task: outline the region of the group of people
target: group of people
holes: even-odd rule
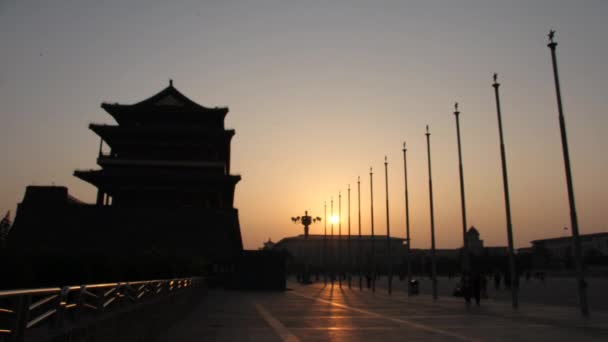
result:
[[[479,305],[481,298],[487,298],[487,279],[485,274],[478,272],[465,272],[461,279],[460,288],[461,293],[464,298],[467,305],[470,305],[472,299],[475,299],[476,304]],[[501,285],[503,285],[505,289],[509,290],[513,286],[519,286],[519,276],[517,276],[513,285],[509,272],[504,273],[504,276],[501,272],[497,271],[492,275],[487,276],[493,280],[495,290],[497,291],[501,289]],[[529,271],[525,273],[525,281],[529,281],[532,276],[537,279],[539,279],[544,285],[545,281],[545,276],[544,272],[536,272],[533,276]]]
[[[461,283],[461,290],[467,306],[471,304],[471,300],[474,298],[477,306],[479,306],[482,297],[487,299],[487,282],[486,277],[482,274],[477,272],[473,273],[465,272],[462,278]]]

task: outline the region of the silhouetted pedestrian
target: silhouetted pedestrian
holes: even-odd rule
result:
[[[500,272],[496,271],[494,275],[494,285],[496,290],[500,290],[501,276]]]
[[[472,294],[475,299],[476,305],[478,306],[480,305],[481,291],[481,275],[477,272],[473,274],[472,281]]]
[[[485,299],[489,298],[488,297],[487,288],[487,279],[485,275],[486,274],[481,274],[481,297]]]
[[[510,272],[505,272],[504,281],[505,287],[506,289],[510,289],[511,287],[511,276]]]
[[[469,306],[471,301],[472,293],[472,280],[470,275],[468,272],[463,274],[462,283],[461,287],[463,296],[465,300],[466,305]]]

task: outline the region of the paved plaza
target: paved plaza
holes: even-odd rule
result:
[[[337,283],[325,285],[321,282],[310,285],[301,285],[290,281],[288,292],[239,292],[212,290],[201,299],[195,309],[159,337],[157,341],[381,341],[449,341],[453,340],[486,341],[608,341],[608,311],[597,310],[587,319],[581,317],[576,307],[524,303],[518,311],[513,311],[509,303],[502,300],[485,300],[480,307],[473,305],[467,308],[461,298],[442,296],[437,302],[424,293],[409,298],[402,288],[403,282],[396,282],[395,291],[390,297],[380,285],[374,293],[366,289],[360,291],[354,282],[351,290],[344,281],[341,289]]]
[[[572,277],[555,277],[549,276],[543,281],[533,278],[527,280],[523,277],[521,277],[518,297],[523,307],[529,304],[544,304],[554,306],[563,306],[578,307],[579,303],[577,289],[576,278]],[[587,292],[591,311],[598,311],[608,310],[608,277],[591,277],[586,280],[588,284]],[[501,282],[498,291],[494,286],[492,279],[490,277],[487,282],[487,294],[490,299],[497,302],[511,302],[511,292],[504,287],[504,282]],[[459,282],[459,277],[438,277],[438,294],[442,297],[446,296],[450,297]],[[428,277],[416,277],[420,283],[420,292],[423,294],[432,294],[432,283]],[[394,287],[395,291],[405,291],[406,287],[405,282],[401,282],[396,278]],[[378,280],[378,288],[386,288],[387,284],[386,277],[383,277]]]

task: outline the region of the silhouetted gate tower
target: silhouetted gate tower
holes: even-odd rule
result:
[[[100,106],[116,120],[116,125],[90,124],[89,128],[101,137],[97,164],[102,168],[95,170],[76,170],[73,175],[97,187],[96,203],[89,204],[77,200],[68,194],[67,188],[54,186],[28,186],[23,202],[19,204],[14,228],[9,235],[9,246],[19,251],[30,250],[35,253],[82,255],[123,255],[130,256],[153,255],[178,256],[200,256],[211,262],[230,263],[242,254],[242,243],[237,210],[233,206],[235,187],[242,177],[230,174],[230,142],[236,131],[224,127],[224,120],[229,108],[206,108],[190,100],[176,89],[170,81],[169,86],[150,98],[131,105],[105,103]]]
[[[232,209],[236,182],[240,181],[240,176],[230,174],[230,142],[236,131],[224,128],[224,120],[229,108],[206,108],[193,102],[178,91],[172,84],[157,94],[139,103],[128,105],[103,103],[102,107],[117,121],[118,125],[91,124],[89,128],[102,138],[97,162],[102,170],[75,171],[75,176],[98,187],[97,205],[109,204],[122,207],[191,207],[221,209]],[[102,152],[101,143],[106,143],[111,148],[109,153]]]
[[[242,245],[237,213],[233,206],[235,187],[241,176],[230,174],[230,142],[236,131],[224,128],[224,120],[229,108],[206,108],[192,101],[176,89],[170,80],[169,86],[154,96],[132,105],[103,103],[101,107],[115,119],[118,125],[90,124],[89,128],[101,137],[97,162],[101,170],[74,171],[75,176],[98,187],[96,206],[112,206],[118,208],[163,209],[154,213],[154,217],[176,211],[177,216],[166,228],[165,234],[178,233],[184,239],[194,238],[204,249],[212,249],[216,246],[227,249],[218,253],[242,250]],[[103,143],[109,145],[109,152],[103,152]]]

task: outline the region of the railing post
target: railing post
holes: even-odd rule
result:
[[[85,313],[86,293],[86,285],[81,285],[77,296],[78,296],[76,300],[76,307],[75,312],[73,317],[75,321],[76,321],[80,320],[82,315]]]
[[[24,339],[27,323],[29,319],[29,309],[31,302],[31,295],[22,295],[17,297],[14,308],[15,313],[15,317],[14,326],[13,325],[11,340],[15,342],[22,342]]]
[[[102,287],[97,290],[96,307],[97,305],[97,313],[101,313],[104,311],[105,293],[105,288]]]
[[[118,282],[115,287],[115,291],[114,291],[113,295],[115,299],[114,302],[116,307],[120,307],[122,306],[121,293],[121,289],[122,285],[121,282]]]
[[[50,327],[52,329],[59,330],[63,328],[64,326],[65,311],[69,293],[69,287],[62,287],[56,301],[56,309],[55,318],[53,322]]]

